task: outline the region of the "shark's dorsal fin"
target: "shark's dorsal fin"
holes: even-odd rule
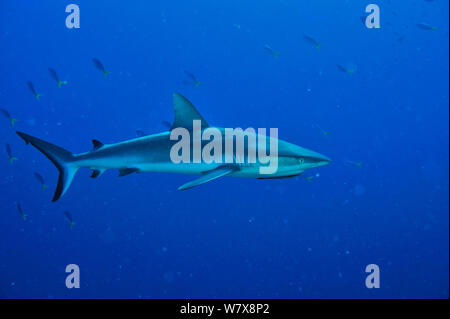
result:
[[[105,145],[101,142],[97,140],[93,139],[92,141],[93,145],[93,149],[96,150],[104,146]]]
[[[174,111],[175,117],[174,122],[171,128],[172,129],[179,127],[185,128],[192,131],[193,125],[193,120],[201,120],[201,129],[207,128],[209,125],[204,119],[192,103],[179,93],[174,93],[173,96]]]

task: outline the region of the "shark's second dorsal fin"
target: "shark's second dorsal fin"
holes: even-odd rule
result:
[[[175,117],[174,122],[171,128],[172,129],[179,127],[185,128],[192,131],[193,125],[193,120],[201,120],[201,129],[207,128],[209,125],[204,119],[192,103],[179,93],[174,93],[173,96],[174,111]]]
[[[105,145],[101,142],[97,140],[93,139],[92,141],[93,145],[93,149],[96,150],[104,146]]]

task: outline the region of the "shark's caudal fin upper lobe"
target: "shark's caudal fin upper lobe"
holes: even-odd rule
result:
[[[72,153],[60,147],[24,133],[20,132],[16,132],[27,144],[31,144],[44,154],[47,158],[51,160],[53,164],[57,167],[59,171],[59,175],[58,182],[52,201],[56,201],[66,192],[70,185],[72,181],[75,174],[79,168],[75,163],[75,159]]]

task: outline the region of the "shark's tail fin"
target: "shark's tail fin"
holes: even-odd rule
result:
[[[27,144],[31,144],[44,154],[47,158],[51,160],[53,164],[57,167],[59,171],[59,175],[58,182],[52,201],[56,201],[66,192],[70,185],[72,181],[74,176],[79,168],[75,163],[75,158],[72,153],[60,147],[37,138],[21,132],[16,132]]]

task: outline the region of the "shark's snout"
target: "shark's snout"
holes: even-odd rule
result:
[[[318,154],[314,157],[317,162],[326,162],[324,163],[329,164],[332,160],[328,157],[324,155],[317,153]]]
[[[308,169],[320,167],[328,165],[331,161],[332,160],[328,157],[319,153],[311,151],[309,151],[309,152],[306,156],[306,154],[299,159],[300,165],[300,167],[304,169]]]

